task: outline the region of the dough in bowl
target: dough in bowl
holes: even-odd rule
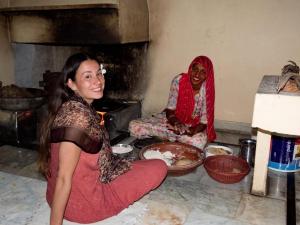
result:
[[[194,162],[193,160],[187,159],[179,159],[181,160],[178,160],[175,162],[175,166],[185,166],[190,164]]]
[[[212,154],[217,155],[229,155],[230,153],[231,152],[224,150],[226,149],[221,148],[217,148],[213,147],[214,148],[208,148],[207,151],[208,151]]]

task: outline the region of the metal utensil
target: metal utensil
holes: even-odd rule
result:
[[[248,163],[250,166],[254,167],[255,152],[256,146],[256,140],[252,139],[250,139],[244,138],[246,139],[241,139],[239,140],[240,146],[240,157],[244,158]]]

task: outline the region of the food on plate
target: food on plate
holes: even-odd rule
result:
[[[194,160],[192,160],[184,158],[185,159],[180,159],[175,162],[175,165],[178,166],[183,166],[188,165],[194,162]]]
[[[228,155],[232,153],[222,148],[218,147],[210,147],[212,148],[207,148],[207,151],[212,154],[217,155]]]
[[[154,150],[150,149],[152,150],[149,150],[144,153],[144,157],[147,159],[160,159],[164,161],[168,166],[171,166],[174,161],[175,155],[169,151],[163,152],[163,153],[158,150],[152,149]]]

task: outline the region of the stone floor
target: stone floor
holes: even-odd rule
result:
[[[286,224],[286,174],[277,172],[269,171],[268,176],[268,195],[265,197],[259,197],[250,194],[253,170],[241,182],[234,184],[225,184],[219,183],[209,177],[203,166],[200,166],[193,172],[187,175],[176,177],[168,176],[159,188],[151,192],[116,216],[94,224],[101,225],[196,225],[202,224],[217,225],[263,225],[267,224],[278,225]],[[29,149],[15,147],[10,145],[2,145],[0,149],[0,225],[44,225],[48,224],[50,210],[45,201],[45,193],[46,183],[42,176],[38,173],[36,164],[37,152]],[[297,214],[297,224],[300,224],[300,175],[296,174],[296,192]],[[232,145],[236,155],[239,149],[236,145]],[[76,224],[68,221],[64,221],[64,225],[72,225]],[[129,138],[122,143],[129,143],[133,140]]]

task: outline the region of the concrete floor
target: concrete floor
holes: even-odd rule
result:
[[[277,172],[269,171],[268,176],[268,195],[264,197],[252,196],[250,192],[253,170],[241,182],[234,184],[224,184],[217,182],[209,177],[203,166],[199,166],[194,172],[183,176],[177,177],[168,176],[159,188],[153,191],[116,216],[94,224],[101,225],[123,225],[125,224],[132,225],[136,224],[159,225],[190,225],[207,224],[212,225],[216,224],[237,225],[262,225],[266,224],[279,225],[286,224],[286,174]],[[36,151],[24,148],[20,148],[9,145],[4,145],[0,147],[0,225],[48,224],[49,212],[49,208],[45,201],[45,193],[46,183],[43,177],[38,173],[36,163],[37,155]],[[296,188],[297,224],[300,224],[300,185],[300,176],[296,173]],[[236,155],[239,149],[236,145],[231,146],[235,151]],[[68,221],[64,221],[65,225],[75,224]],[[122,143],[128,143],[133,140],[129,138]],[[238,138],[231,135],[232,140]]]

